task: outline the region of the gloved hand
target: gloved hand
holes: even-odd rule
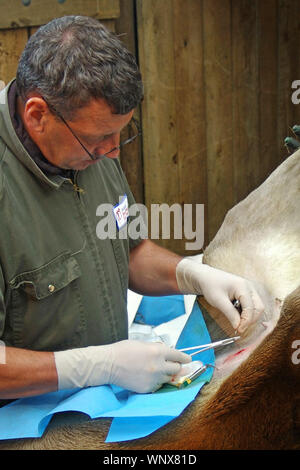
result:
[[[182,364],[191,362],[191,356],[169,347],[162,343],[155,343],[130,340],[125,340],[111,344],[102,346],[93,346],[56,352],[54,354],[58,378],[58,389],[78,388],[108,384],[114,384],[126,389],[140,393],[146,393],[155,391],[164,383],[170,381],[172,376],[179,372]]]
[[[243,278],[209,266],[204,264],[199,263],[189,257],[185,257],[179,262],[176,268],[176,276],[179,289],[183,294],[190,294],[203,295],[210,304],[223,312],[230,322],[235,330],[240,334],[244,333],[249,326],[257,321],[264,310],[264,306],[253,284],[249,281]],[[231,302],[235,299],[240,301],[242,309],[241,316]]]

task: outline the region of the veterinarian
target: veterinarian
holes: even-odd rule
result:
[[[143,85],[135,60],[118,39],[94,19],[77,16],[58,18],[42,27],[30,38],[20,59],[16,77],[0,94],[0,339],[5,345],[6,361],[0,367],[0,399],[7,399],[40,394],[60,389],[91,386],[110,383],[138,392],[149,392],[157,389],[179,371],[182,364],[191,361],[189,356],[161,344],[127,340],[127,287],[146,295],[201,294],[215,307],[219,308],[241,335],[263,312],[263,305],[251,283],[239,277],[196,263],[193,259],[183,258],[144,239],[100,239],[96,236],[97,206],[110,203],[117,209],[121,196],[127,207],[135,202],[118,161],[121,131],[132,121],[133,113],[143,96]],[[243,309],[241,317],[232,304],[232,299],[239,299]]]

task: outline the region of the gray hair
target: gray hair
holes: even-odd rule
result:
[[[143,87],[140,73],[135,58],[118,38],[95,19],[83,16],[66,16],[53,20],[41,27],[29,39],[19,61],[16,78],[17,90],[23,100],[27,100],[31,92],[39,92],[51,109],[56,111],[67,119],[72,119],[73,114],[81,107],[88,104],[91,99],[104,98],[115,114],[127,114],[137,106],[143,97]]]

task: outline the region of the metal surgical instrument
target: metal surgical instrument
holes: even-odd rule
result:
[[[200,353],[210,349],[214,349],[223,346],[228,345],[236,341],[240,338],[240,336],[236,336],[215,342],[197,346],[180,349],[178,350],[182,352],[194,350],[198,349],[198,351],[193,352],[193,353],[189,355],[192,356]]]

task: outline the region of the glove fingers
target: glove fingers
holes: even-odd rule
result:
[[[192,361],[192,358],[187,354],[181,352],[175,349],[169,348],[165,355],[165,360],[161,370],[160,376],[157,382],[157,386],[154,387],[152,391],[156,391],[165,383],[169,382],[173,376],[178,374],[181,370],[182,364],[188,363]]]
[[[177,362],[174,362],[166,361],[164,371],[163,370],[165,377],[166,375],[167,379],[168,382],[173,375],[177,375],[180,372],[181,368],[181,364]]]
[[[238,333],[242,333],[252,324],[256,322],[264,310],[264,306],[259,296],[255,291],[251,291],[246,297],[246,295],[240,296],[240,300],[242,307],[241,319],[240,324],[238,328]]]
[[[151,392],[154,392],[160,389],[165,383],[169,383],[171,380],[173,375],[176,375],[174,374],[170,375],[166,375],[162,376],[160,380],[157,384],[153,386]]]
[[[235,330],[237,329],[240,323],[240,315],[237,310],[232,304],[230,300],[226,297],[222,298],[222,302],[214,302],[213,306],[214,306],[224,313],[224,314],[227,318]]]
[[[137,387],[136,387],[135,391],[139,393],[152,393],[156,391],[161,388],[164,384],[170,382],[173,376],[177,374],[180,370],[180,366],[177,362],[176,365],[178,367],[174,367],[175,362],[171,364],[169,368],[167,367],[166,373],[162,373],[159,377],[156,377],[156,381],[151,384],[150,384],[145,389],[142,385],[141,388]]]
[[[253,292],[252,294],[252,298],[253,298],[255,314],[254,315],[254,321],[257,321],[260,316],[261,316],[265,309],[264,304],[257,292]]]
[[[169,351],[167,351],[165,357],[166,361],[170,361],[176,363],[183,363],[183,364],[191,362],[192,358],[187,354],[172,348],[169,348]]]

